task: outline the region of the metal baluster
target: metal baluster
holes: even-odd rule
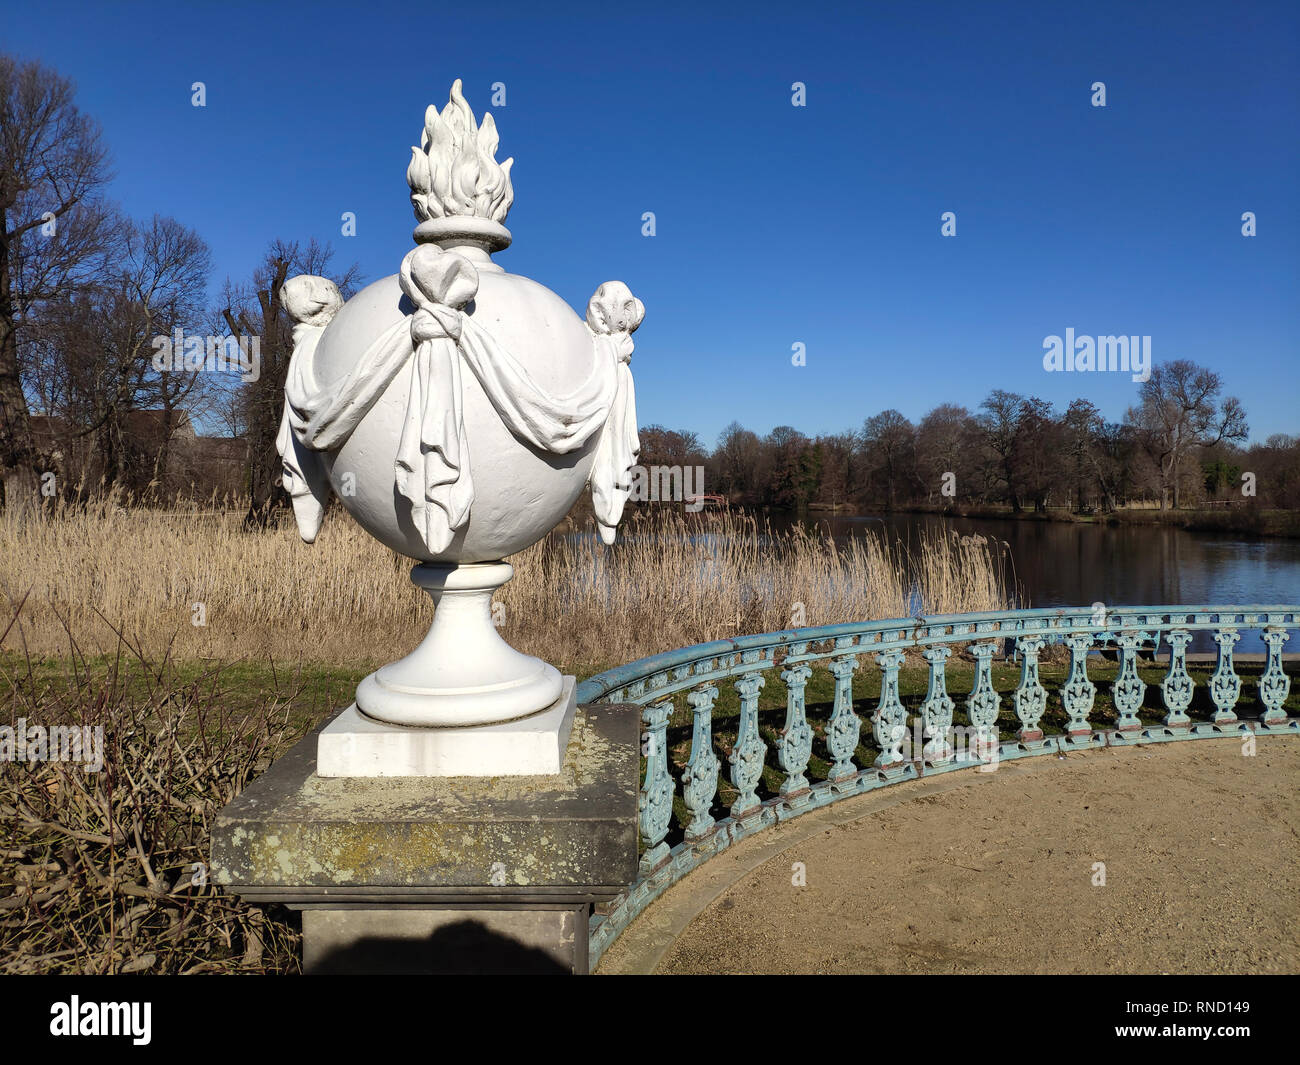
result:
[[[1000,708],[1000,698],[993,685],[991,670],[991,661],[997,647],[994,642],[971,644],[969,649],[976,661],[975,679],[970,697],[965,702],[970,725],[975,729],[974,743],[976,756],[982,761],[1000,741],[996,723]]]
[[[881,749],[874,762],[875,767],[884,767],[901,763],[904,759],[902,747],[906,734],[907,713],[899,698],[898,687],[898,673],[905,654],[898,650],[888,650],[874,656],[882,671],[881,692],[879,703],[872,716],[873,734],[877,744]]]
[[[740,792],[730,808],[732,818],[738,818],[761,804],[755,791],[761,779],[767,747],[760,737],[758,723],[758,697],[766,679],[759,673],[749,673],[737,680],[734,686],[740,696],[741,710],[737,738],[729,757],[731,783]]]
[[[806,791],[809,785],[805,772],[811,755],[813,734],[806,718],[805,685],[813,670],[806,664],[799,664],[781,672],[781,678],[787,685],[787,712],[784,727],[780,733],[778,743],[778,761],[786,776],[778,791],[783,797]]]
[[[1149,634],[1142,632],[1121,632],[1114,638],[1120,652],[1120,668],[1112,687],[1112,700],[1117,713],[1117,730],[1122,731],[1139,730],[1143,727],[1137,713],[1142,705],[1146,688],[1137,671],[1137,653],[1142,643],[1150,639]]]
[[[648,875],[669,856],[669,848],[665,840],[672,814],[674,785],[668,770],[668,754],[666,738],[666,726],[673,709],[672,698],[644,707],[643,714],[645,729],[642,751],[646,758],[645,781],[640,791],[639,820],[642,838],[647,846],[640,863],[640,875]]]
[[[826,731],[826,741],[828,752],[834,760],[829,776],[832,781],[842,780],[856,774],[857,768],[853,759],[859,740],[861,721],[853,710],[852,689],[852,678],[858,664],[857,656],[845,656],[831,660],[830,669],[835,679],[835,690],[833,710]]]
[[[1166,676],[1161,684],[1162,700],[1167,712],[1162,721],[1168,727],[1178,727],[1190,725],[1191,720],[1186,711],[1192,702],[1194,683],[1186,669],[1186,649],[1192,639],[1191,631],[1175,628],[1164,635],[1170,646],[1170,665]]]
[[[922,655],[930,666],[927,692],[921,707],[924,740],[923,759],[934,765],[946,764],[951,760],[953,752],[950,739],[955,703],[946,691],[946,661],[952,653],[948,646],[937,646],[923,650]]]
[[[1287,722],[1287,715],[1283,706],[1290,692],[1290,679],[1283,670],[1281,658],[1283,644],[1289,640],[1289,635],[1283,628],[1269,627],[1262,632],[1262,638],[1267,646],[1267,668],[1258,681],[1259,697],[1265,708],[1260,721],[1266,725],[1278,725]]]
[[[1233,657],[1235,644],[1241,639],[1240,632],[1232,628],[1221,628],[1213,634],[1218,647],[1218,655],[1215,672],[1210,679],[1209,686],[1211,697],[1217,710],[1212,719],[1215,724],[1231,724],[1237,721],[1235,707],[1240,695],[1241,681],[1235,672]]]
[[[1046,707],[1046,692],[1039,679],[1039,655],[1044,644],[1043,638],[1038,636],[1022,636],[1017,639],[1016,646],[1021,658],[1021,673],[1018,687],[1012,696],[1014,711],[1021,724],[1018,734],[1019,742],[1026,743],[1043,740],[1044,734],[1039,726]]]
[[[1061,692],[1062,706],[1068,716],[1066,728],[1067,734],[1072,737],[1092,736],[1092,729],[1088,719],[1095,705],[1096,686],[1087,676],[1087,656],[1093,642],[1092,634],[1076,633],[1068,636],[1065,641],[1071,652],[1070,674]]]
[[[690,758],[683,771],[683,798],[692,818],[685,830],[686,839],[698,839],[708,835],[714,830],[716,823],[711,813],[712,804],[717,791],[720,762],[713,749],[712,711],[719,692],[715,686],[705,685],[688,693],[687,698],[693,709],[693,727]]]

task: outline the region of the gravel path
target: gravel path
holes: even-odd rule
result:
[[[601,971],[688,973],[1274,973],[1300,971],[1300,737],[1264,737],[1247,758],[1238,739],[1155,745],[1005,762],[993,773],[964,772],[928,778],[829,807],[741,843],[668,892],[607,952]]]

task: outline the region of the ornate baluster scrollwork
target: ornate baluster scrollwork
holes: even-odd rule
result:
[[[1194,683],[1186,668],[1186,649],[1192,639],[1191,631],[1182,629],[1172,629],[1164,635],[1170,646],[1170,662],[1167,674],[1161,684],[1162,700],[1167,712],[1162,721],[1168,727],[1188,726],[1191,720],[1186,712],[1193,698]]]
[[[1039,725],[1046,708],[1046,692],[1039,679],[1039,655],[1044,644],[1043,638],[1038,636],[1020,636],[1015,643],[1021,656],[1021,673],[1018,687],[1012,696],[1014,711],[1021,724],[1017,738],[1023,743],[1041,741],[1044,735]]]
[[[1238,721],[1234,710],[1241,692],[1241,680],[1236,674],[1233,660],[1234,646],[1242,637],[1236,629],[1224,627],[1214,632],[1214,638],[1218,646],[1216,668],[1210,679],[1209,686],[1211,698],[1217,710],[1211,720],[1217,724],[1230,724]]]
[[[1143,727],[1138,715],[1144,699],[1146,687],[1140,678],[1137,669],[1137,657],[1141,644],[1150,640],[1149,633],[1128,631],[1117,634],[1115,640],[1120,655],[1120,667],[1112,687],[1112,699],[1117,715],[1117,730],[1122,731],[1139,730]]]
[[[969,650],[976,660],[975,680],[969,697],[966,702],[966,708],[971,727],[975,730],[973,741],[974,752],[979,759],[984,760],[992,747],[997,746],[999,735],[996,722],[1000,709],[1000,698],[993,684],[991,662],[997,645],[992,642],[970,644]]]
[[[647,846],[640,863],[641,874],[646,875],[660,865],[669,855],[669,848],[665,840],[672,814],[674,787],[668,768],[668,754],[666,734],[667,721],[673,710],[672,699],[667,699],[643,708],[643,719],[645,727],[642,750],[646,760],[645,778],[639,797],[639,822],[642,839]]]
[[[787,687],[787,712],[784,727],[780,732],[777,749],[779,763],[786,776],[778,791],[783,797],[796,794],[808,789],[809,785],[805,772],[812,752],[812,730],[806,719],[805,687],[812,670],[807,664],[798,664],[782,672],[781,676]]]
[[[833,659],[829,667],[835,679],[835,690],[833,710],[826,731],[827,749],[833,760],[829,776],[832,781],[843,780],[857,773],[857,768],[852,759],[859,741],[861,722],[853,709],[852,678],[858,663],[857,657],[849,655]]]
[[[711,813],[712,803],[717,790],[720,766],[720,761],[713,750],[712,709],[719,693],[715,686],[705,685],[687,694],[687,699],[693,709],[693,727],[690,758],[683,771],[683,798],[692,819],[685,829],[686,839],[698,839],[708,835],[714,830],[716,823]]]
[[[761,779],[767,747],[760,737],[758,721],[758,696],[766,681],[760,672],[745,674],[733,685],[740,696],[741,708],[737,737],[729,757],[731,783],[740,792],[730,808],[732,818],[739,818],[761,804],[755,791]]]
[[[1290,679],[1283,670],[1281,657],[1283,644],[1289,640],[1289,633],[1279,627],[1267,627],[1261,635],[1267,646],[1267,668],[1258,681],[1259,698],[1265,709],[1261,717],[1262,724],[1276,725],[1286,723],[1287,717],[1284,705],[1290,690]]]
[[[873,734],[880,751],[874,762],[875,766],[882,767],[894,765],[904,760],[902,746],[906,737],[907,711],[899,699],[898,682],[899,670],[905,656],[901,650],[888,650],[874,656],[882,671],[881,691],[879,703],[871,718],[873,729]]]
[[[924,739],[923,758],[933,765],[944,765],[952,759],[953,751],[950,739],[955,702],[946,691],[945,664],[952,652],[948,646],[935,646],[923,650],[922,654],[929,666],[929,676],[926,696],[921,706]]]
[[[1071,659],[1069,676],[1061,691],[1062,706],[1068,717],[1066,732],[1070,737],[1091,736],[1092,732],[1089,717],[1095,704],[1096,686],[1087,676],[1087,658],[1094,639],[1090,633],[1075,633],[1066,637],[1065,641],[1070,650]]]

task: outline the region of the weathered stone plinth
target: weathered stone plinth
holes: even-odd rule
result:
[[[212,865],[216,882],[255,903],[277,902],[304,911],[304,965],[308,972],[423,973],[586,972],[588,920],[592,904],[612,898],[636,878],[639,715],[635,706],[598,705],[578,708],[561,773],[553,776],[404,778],[322,778],[315,773],[318,734],[307,736],[220,813],[213,830]]]

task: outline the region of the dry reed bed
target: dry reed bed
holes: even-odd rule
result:
[[[11,614],[26,594],[26,605],[3,647],[38,654],[67,654],[72,636],[85,653],[115,648],[119,630],[149,655],[318,661],[361,666],[386,661],[413,648],[428,626],[433,606],[408,582],[409,562],[380,546],[336,507],[314,546],[302,545],[289,521],[262,533],[243,531],[238,514],[200,507],[184,511],[123,510],[109,499],[82,509],[64,507],[25,522],[0,514],[0,608]],[[725,512],[684,517],[671,511],[645,510],[627,520],[619,545],[607,549],[591,535],[557,533],[511,559],[517,575],[499,594],[503,635],[519,648],[573,668],[602,667],[697,642],[791,627],[933,613],[994,609],[1008,604],[1001,557],[986,540],[939,534],[927,536],[909,552],[872,531],[841,544],[798,530],[778,533],[746,516]]]
[[[431,604],[407,581],[408,562],[381,548],[340,512],[334,513],[315,547],[302,546],[291,526],[247,534],[234,514],[198,508],[185,512],[123,511],[111,500],[80,510],[65,507],[22,523],[0,514],[0,609],[0,649],[73,656],[65,677],[48,678],[22,661],[0,668],[10,720],[103,727],[103,771],[66,763],[0,764],[0,972],[291,972],[297,969],[297,932],[282,914],[267,914],[219,891],[205,877],[210,825],[217,812],[299,736],[284,710],[299,701],[298,693],[268,692],[247,715],[233,711],[216,667],[182,685],[171,670],[171,657],[272,657],[354,664],[387,660],[415,645],[431,618]],[[778,535],[745,517],[644,512],[627,522],[624,540],[610,551],[589,535],[556,534],[512,559],[517,575],[500,593],[506,637],[523,649],[575,669],[598,667],[689,644],[748,632],[939,611],[991,609],[1005,604],[1000,560],[982,540],[933,535],[910,554],[872,534],[841,545],[799,531]],[[86,671],[84,655],[111,651],[107,669]],[[193,626],[195,603],[203,603],[207,625]]]

